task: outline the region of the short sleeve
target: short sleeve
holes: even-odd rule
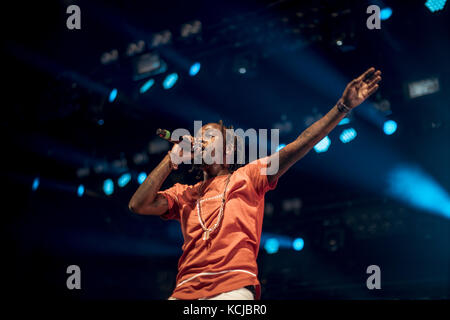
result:
[[[244,166],[243,168],[245,172],[252,182],[256,191],[260,194],[264,194],[270,190],[276,189],[275,188],[279,179],[277,178],[270,183],[269,182],[267,172],[267,168],[271,166],[270,162],[269,157],[263,157],[265,158],[258,159],[251,162]]]
[[[168,211],[160,216],[161,219],[166,220],[180,220],[180,211],[182,207],[181,199],[184,191],[187,189],[187,185],[176,183],[173,186],[165,190],[157,192],[157,195],[162,195],[167,199],[168,203]]]

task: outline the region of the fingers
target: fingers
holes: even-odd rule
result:
[[[366,81],[367,83],[367,80],[371,81],[372,79],[376,77],[381,76],[381,72],[382,71],[378,70],[376,71],[367,78]]]
[[[380,82],[382,78],[378,74],[378,76],[371,78],[369,82],[367,82],[367,85],[369,89],[375,85],[379,82]]]
[[[182,147],[177,143],[178,144],[174,144],[171,150],[171,153],[178,155],[180,158],[182,155]]]
[[[193,138],[192,136],[188,135],[183,135],[179,140],[179,142],[174,144],[171,151],[172,154],[177,155],[177,157],[183,160],[190,158],[192,158]]]
[[[377,90],[379,86],[380,85],[376,84],[371,88],[370,88],[367,94],[367,95],[366,99],[367,98],[372,95],[376,90],[377,92]]]
[[[356,80],[361,81],[368,79],[375,70],[375,69],[376,68],[372,67],[370,68],[356,79]]]

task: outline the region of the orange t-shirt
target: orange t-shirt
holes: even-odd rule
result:
[[[175,288],[171,296],[180,299],[195,299],[209,297],[250,285],[255,285],[256,300],[260,298],[260,284],[258,278],[257,256],[259,249],[262,229],[264,208],[264,197],[266,192],[276,187],[278,179],[269,184],[266,174],[260,173],[266,170],[268,156],[254,161],[238,169],[231,175],[225,197],[225,203],[222,221],[210,235],[209,240],[202,240],[203,230],[200,224],[196,206],[196,201],[199,195],[200,182],[194,185],[187,185],[176,183],[172,187],[157,193],[167,197],[169,210],[160,217],[166,219],[175,219],[179,221],[184,239],[183,252],[179,260]],[[201,202],[201,215],[206,228],[211,228],[217,221],[222,198],[219,196],[214,199]],[[221,175],[205,181],[203,199],[214,197],[223,193],[228,175]]]

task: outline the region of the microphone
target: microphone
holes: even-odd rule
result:
[[[181,141],[173,140],[171,136],[171,132],[168,130],[159,128],[156,130],[156,134],[161,138],[172,143],[177,144],[184,140],[183,139],[179,140]],[[195,147],[193,143],[191,143],[191,149],[193,153],[195,151]]]
[[[175,141],[171,139],[171,132],[165,129],[158,128],[156,131],[156,134],[163,139],[173,143],[178,143],[178,141]]]

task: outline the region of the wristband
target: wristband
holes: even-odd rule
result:
[[[337,109],[338,107],[339,112],[343,113],[347,113],[352,109],[350,108],[344,104],[340,99],[337,104]]]

